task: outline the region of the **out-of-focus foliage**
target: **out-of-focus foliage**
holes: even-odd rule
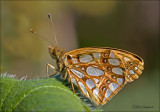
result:
[[[72,6],[79,14],[83,14],[83,15],[85,14],[91,16],[98,16],[96,17],[101,16],[103,16],[107,14],[112,12],[117,4],[117,2],[115,1],[107,1],[109,2],[104,1],[98,2],[100,1],[93,1],[92,3],[89,1],[82,1],[78,2],[74,2],[73,1]]]
[[[103,106],[105,111],[113,111],[117,110],[124,111],[155,111],[159,109],[158,95],[159,93],[159,1],[96,1],[92,2],[78,1],[41,1],[37,2],[33,1],[1,1],[1,6],[1,72],[6,72],[16,74],[20,77],[28,75],[29,78],[38,77],[45,77],[46,69],[46,64],[49,63],[55,65],[55,61],[50,57],[47,49],[48,43],[29,32],[30,28],[35,29],[38,34],[44,36],[53,43],[53,32],[47,14],[50,13],[52,14],[57,35],[58,45],[66,50],[72,50],[76,48],[83,47],[99,46],[102,47],[113,47],[123,49],[139,55],[144,59],[144,70],[140,78],[127,85],[107,104]],[[52,74],[51,69],[49,74]],[[148,109],[144,106],[150,107]]]

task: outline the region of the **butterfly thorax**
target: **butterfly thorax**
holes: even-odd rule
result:
[[[57,72],[62,72],[64,68],[65,67],[63,62],[62,59],[63,56],[65,52],[64,51],[64,50],[56,46],[53,47],[49,46],[48,45],[49,52],[52,58],[56,60],[57,68]]]

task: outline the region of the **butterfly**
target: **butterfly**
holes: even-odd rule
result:
[[[100,47],[94,47],[82,48],[66,52],[58,47],[50,47],[49,45],[49,52],[52,57],[52,58],[56,60],[58,69],[55,71],[62,73],[64,73],[63,78],[65,79],[68,77],[74,91],[74,87],[73,84],[77,86],[81,91],[84,95],[90,99],[98,105],[102,105],[106,103],[116,94],[117,94],[120,89],[126,84],[138,78],[141,73],[142,73],[144,62],[142,58],[134,54],[124,50],[114,48]]]
[[[66,52],[62,49],[56,46],[49,46],[48,48],[50,54],[52,58],[56,60],[57,68],[56,68],[50,64],[47,64],[47,78],[48,76],[48,67],[50,67],[56,71],[55,75],[56,74],[62,74],[62,78],[64,79],[68,79],[70,82],[72,86],[73,91],[75,92],[74,85],[78,87],[83,94],[96,104],[99,105],[103,105],[107,103],[111,98],[119,92],[119,90],[123,88],[126,83],[133,81],[139,77],[142,72],[144,68],[144,62],[142,58],[137,55],[127,51],[115,48],[103,47],[92,47],[82,48]],[[53,27],[53,23],[51,15],[49,14],[48,16],[51,21]],[[55,41],[57,41],[56,39],[55,30],[53,30],[54,32],[55,37]],[[31,32],[36,34],[32,29]]]

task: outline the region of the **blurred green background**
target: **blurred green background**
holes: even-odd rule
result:
[[[30,32],[31,27],[39,34],[45,37],[52,42],[54,42],[53,33],[50,22],[47,16],[48,12],[52,14],[56,30],[58,45],[59,46],[67,51],[83,47],[99,46],[102,47],[110,47],[123,49],[137,54],[143,58],[145,63],[145,68],[140,78],[131,83],[127,84],[112,100],[102,107],[106,111],[159,111],[159,1],[120,1],[95,1],[91,2],[79,1],[38,1],[40,2],[32,1],[1,1],[1,73],[8,72],[6,73],[18,75],[16,77],[28,76],[28,79],[39,77],[46,77],[46,64],[49,63],[55,66],[55,61],[50,56],[48,52],[48,47],[49,43],[46,42]]]

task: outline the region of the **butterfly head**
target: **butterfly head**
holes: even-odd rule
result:
[[[56,63],[58,68],[57,69],[58,71],[62,71],[64,67],[64,65],[62,59],[63,56],[65,52],[63,51],[65,50],[58,48],[60,47],[54,46],[55,47],[51,46],[48,46],[49,52],[52,58],[56,60]]]
[[[63,56],[64,52],[64,50],[63,50],[58,47],[54,46],[55,47],[49,46],[48,45],[49,52],[52,58],[56,60],[58,60]]]

